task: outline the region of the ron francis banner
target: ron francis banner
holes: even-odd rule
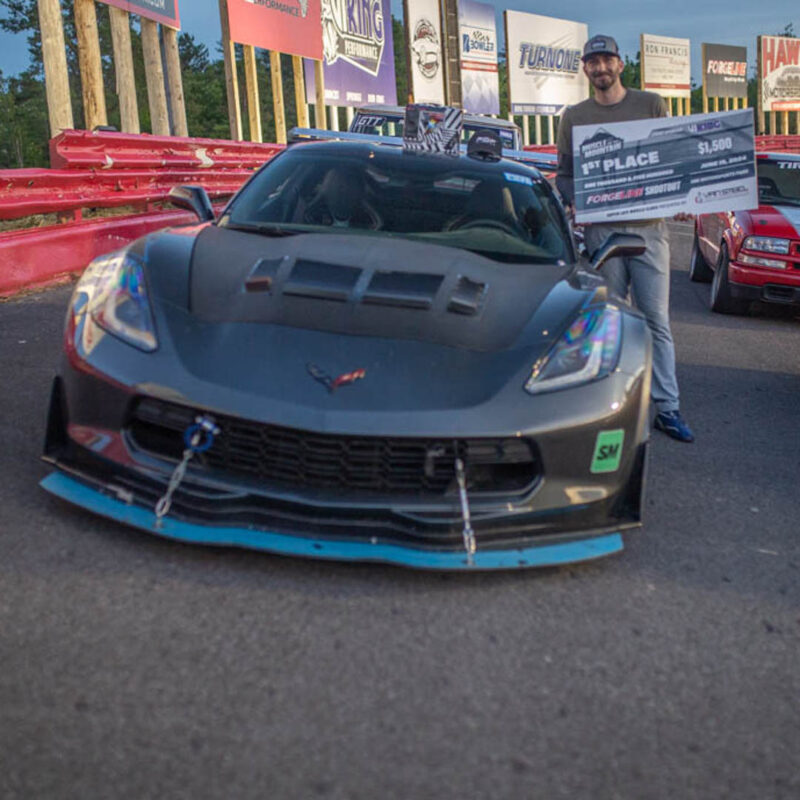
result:
[[[445,104],[444,69],[444,56],[440,4],[439,0],[405,0],[404,7],[410,86],[410,91],[416,103]]]
[[[320,0],[227,0],[231,41],[264,49],[322,60],[323,43]]]
[[[178,4],[178,0],[99,0],[128,12],[148,18],[172,28],[180,30],[180,20]]]
[[[756,208],[758,204],[753,109],[575,127],[573,131],[573,155],[576,223],[602,223],[663,218],[682,212],[696,214]]]
[[[642,34],[641,39],[642,88],[656,93],[664,97],[690,97],[691,89],[690,40]]]
[[[747,48],[734,46],[703,43],[702,47],[704,78],[704,85],[708,97],[736,98],[747,97]]]

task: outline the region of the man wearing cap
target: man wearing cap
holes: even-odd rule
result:
[[[586,225],[584,234],[587,248],[591,254],[614,232],[635,233],[645,238],[647,249],[641,256],[611,259],[602,269],[612,291],[624,298],[630,289],[638,307],[645,316],[653,338],[653,370],[651,395],[656,407],[655,427],[681,442],[693,442],[694,436],[679,412],[679,395],[675,367],[675,351],[669,321],[669,244],[665,220],[628,221],[624,223]],[[558,167],[556,184],[570,212],[574,203],[572,132],[574,126],[610,123],[667,116],[666,103],[657,94],[624,87],[621,81],[623,66],[616,41],[610,36],[596,35],[586,43],[582,58],[584,71],[594,89],[594,96],[566,110],[561,119],[558,134]]]

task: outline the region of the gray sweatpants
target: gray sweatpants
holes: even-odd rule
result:
[[[586,225],[584,233],[588,252],[594,253],[612,232],[637,234],[644,237],[648,248],[641,256],[611,259],[600,269],[613,293],[627,299],[629,289],[638,308],[645,316],[653,338],[653,377],[651,389],[651,397],[659,413],[679,409],[679,394],[675,366],[675,350],[669,322],[669,302],[670,274],[669,243],[666,223],[663,221],[647,225],[601,224]]]

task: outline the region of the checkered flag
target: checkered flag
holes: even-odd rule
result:
[[[450,107],[409,105],[406,109],[403,144],[405,149],[411,152],[440,154],[458,156],[463,122],[463,110]]]

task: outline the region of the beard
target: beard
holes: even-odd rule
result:
[[[606,90],[615,84],[619,76],[615,73],[604,71],[605,72],[592,73],[590,76],[590,81],[596,90]]]

